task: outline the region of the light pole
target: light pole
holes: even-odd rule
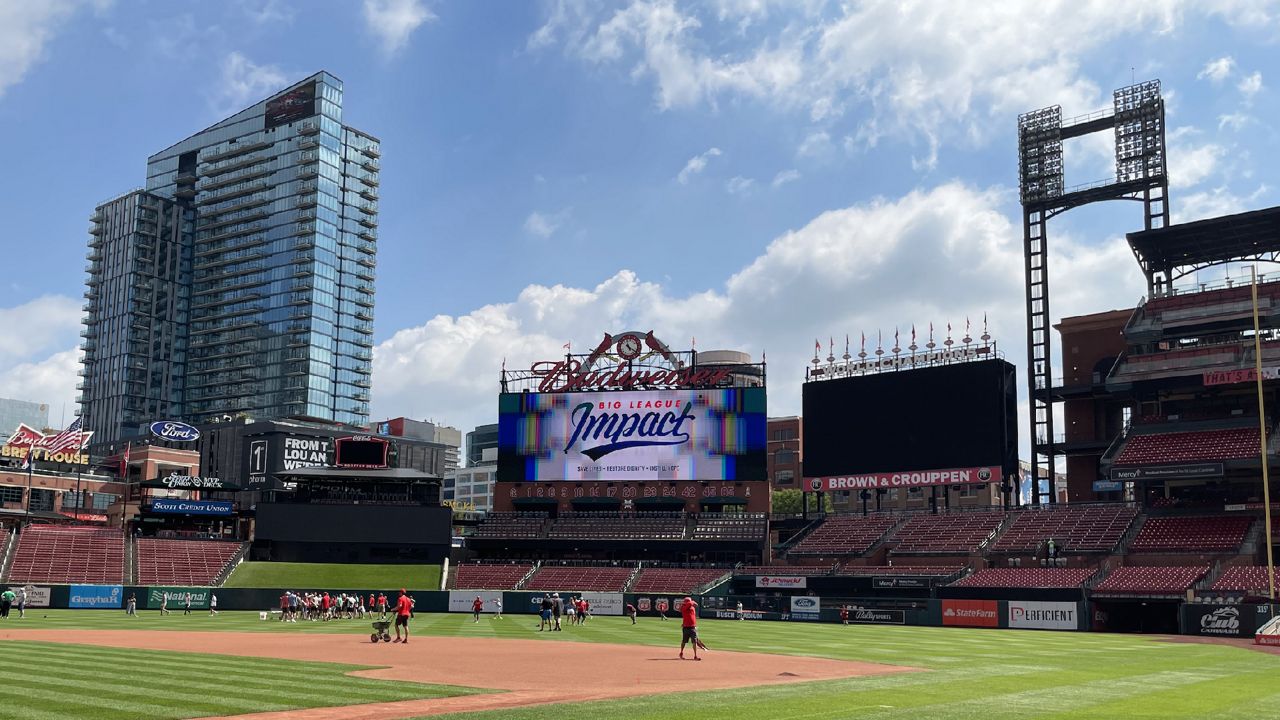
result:
[[[1273,600],[1277,597],[1274,566],[1268,460],[1267,453],[1267,430],[1263,389],[1263,376],[1258,303],[1256,266],[1251,266],[1251,292],[1254,334],[1255,369],[1260,431],[1260,452],[1263,495],[1267,571],[1268,577],[1268,597]]]

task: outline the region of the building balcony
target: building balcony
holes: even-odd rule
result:
[[[201,242],[206,242],[214,240],[219,237],[216,233],[225,228],[266,219],[270,215],[265,208],[227,219],[202,225],[197,228],[197,233],[202,236]]]
[[[363,309],[355,312],[353,316],[359,320],[372,322],[374,318],[372,311]]]
[[[313,163],[311,164],[299,166],[297,172],[299,179],[311,179],[319,176],[317,164]]]
[[[361,336],[352,342],[354,344],[361,347],[370,348],[374,345],[371,337],[367,336]]]
[[[195,257],[201,258],[220,253],[237,251],[247,249],[266,244],[269,240],[264,236],[258,235],[221,242],[203,242],[197,245]]]
[[[358,293],[363,293],[369,295],[374,295],[375,289],[372,285],[361,284],[354,287]]]
[[[308,195],[303,195],[298,197],[295,203],[295,207],[302,209],[316,207],[317,201],[315,194],[310,194]]]
[[[86,260],[93,262],[100,262],[103,258],[103,254],[100,249],[94,247],[86,256]]]
[[[362,268],[355,270],[354,274],[358,279],[370,282],[376,281],[376,272],[372,269],[363,266]]]
[[[380,151],[380,146],[371,144],[361,148],[360,151],[371,158],[379,158],[381,154]]]
[[[257,262],[249,261],[237,267],[229,267],[218,273],[206,274],[202,274],[196,278],[197,281],[206,282],[211,282],[260,272],[267,269],[265,262]],[[261,281],[248,284],[262,284]]]
[[[304,209],[297,212],[296,217],[299,222],[303,222],[314,221],[317,214],[315,209]]]
[[[358,233],[358,237],[371,242],[375,242],[378,238],[377,230],[365,228]]]
[[[175,177],[175,182],[179,185],[187,185],[195,183],[199,176],[192,170],[180,170]]]
[[[292,277],[296,278],[309,277],[314,275],[314,268],[310,265],[300,265],[295,267]]]
[[[318,123],[314,121],[306,121],[301,123],[298,129],[298,133],[301,135],[313,135],[320,132],[320,128]]]
[[[287,301],[287,305],[305,305],[310,304],[312,299],[310,295],[305,293],[296,293],[288,296]]]
[[[105,233],[106,227],[102,224],[95,224],[90,226],[89,231],[91,235],[99,236]]]
[[[372,352],[364,350],[354,352],[352,357],[362,360],[372,360]]]
[[[97,223],[102,222],[105,218],[105,214],[100,210],[96,210],[89,218],[90,222]]]
[[[251,222],[238,227],[234,226],[232,228],[201,238],[201,242],[212,242],[224,239],[253,233],[258,231],[264,229],[265,225],[261,222]]]
[[[369,228],[376,228],[378,224],[376,218],[370,215],[370,216],[361,217],[358,222],[363,226]]]
[[[91,287],[96,287],[102,283],[102,279],[96,275],[92,275],[86,280],[86,284]]]
[[[211,258],[203,264],[203,267],[209,269],[242,262],[249,260],[264,259],[271,254],[264,248],[252,248],[247,250],[229,251],[219,257]]]
[[[370,187],[376,187],[380,185],[380,180],[378,176],[373,174],[362,174],[359,178],[360,182]]]
[[[175,197],[188,200],[195,197],[197,193],[197,191],[194,186],[186,185],[178,186],[175,191]]]
[[[299,362],[297,363],[290,363],[285,366],[284,374],[287,376],[306,375],[308,371],[306,363]]]
[[[96,283],[90,286],[83,294],[83,298],[84,297],[91,300],[97,298],[99,295],[99,291],[95,288]]]
[[[272,169],[265,167],[249,167],[249,168],[212,179],[203,180],[195,187],[200,193],[209,193],[239,185],[226,192],[202,200],[201,204],[211,204],[244,193],[240,191],[250,192],[266,186],[267,182],[251,183],[250,181],[265,177],[273,173]]]
[[[294,242],[290,247],[291,250],[300,251],[312,250],[315,246],[314,239],[305,237]]]
[[[202,222],[198,229],[208,229],[217,224],[221,224],[238,219],[245,219],[246,216],[231,217],[236,214],[267,205],[271,202],[271,199],[262,195],[248,197],[236,203],[217,208],[205,208],[201,210],[201,221],[209,221],[215,218],[224,218],[215,222]],[[223,199],[229,200],[241,197],[241,193]],[[263,217],[270,213],[266,210],[262,210]],[[256,190],[248,190],[244,195],[258,191]]]
[[[380,164],[375,160],[371,158],[363,160],[359,165],[369,172],[378,172],[380,169]]]
[[[229,145],[227,149],[206,154],[199,158],[201,163],[212,163],[270,147],[274,144],[274,140],[270,141],[261,141],[254,143],[248,143],[242,144],[236,143]]]
[[[358,294],[350,299],[354,303],[362,307],[366,307],[371,308],[375,306],[371,296]]]
[[[364,203],[359,206],[359,210],[364,213],[368,215],[376,215],[378,211],[378,206],[373,203]]]
[[[318,140],[313,137],[304,137],[298,141],[297,147],[301,150],[307,150],[316,148],[319,145]]]
[[[379,200],[379,193],[373,188],[369,187],[365,187],[359,191],[359,195],[367,200],[374,201]]]
[[[361,388],[370,388],[372,383],[368,380],[362,379],[354,381],[354,385]]]
[[[365,392],[356,392],[351,395],[352,398],[358,401],[365,402],[369,401],[369,394]]]
[[[371,268],[376,267],[377,262],[375,257],[371,255],[366,255],[358,258],[356,262],[363,266]]]

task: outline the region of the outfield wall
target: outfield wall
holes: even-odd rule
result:
[[[848,598],[850,624],[1089,631],[1095,603],[1073,600],[1014,600],[983,598],[878,598]],[[136,594],[138,611],[156,611],[167,594],[169,611],[182,612],[186,593],[192,593],[191,610],[208,611],[210,595],[217,594],[219,610],[276,610],[285,589],[216,588],[104,585],[37,585],[29,595],[28,609],[55,608],[122,610],[129,595]],[[839,604],[847,601],[806,596],[779,597],[698,595],[701,618],[737,620],[736,603],[743,602],[743,621],[842,622]],[[1219,605],[1207,604],[1183,604],[1179,609],[1179,632],[1188,635],[1247,638],[1280,611],[1280,605],[1254,604]],[[494,611],[493,598],[501,597],[505,614],[536,614],[545,592],[519,591],[412,591],[417,613],[471,612],[471,603],[477,594],[485,601],[485,613]],[[654,618],[662,614],[675,619],[681,595],[573,592],[565,589],[560,596],[580,595],[591,601],[593,615],[623,615],[627,604],[636,606],[640,617]],[[393,600],[399,589],[378,588],[353,591],[363,597],[384,593]],[[297,591],[325,590],[321,588],[290,588]]]

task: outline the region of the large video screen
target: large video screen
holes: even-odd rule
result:
[[[729,389],[562,393],[510,393],[499,396],[498,481],[575,481],[708,480],[757,481],[766,479],[766,398],[764,388],[733,388]]]
[[[806,478],[989,467],[1012,471],[1016,463],[1017,436],[1015,367],[1002,360],[986,360],[806,383],[803,387],[803,470]],[[944,477],[933,483],[926,474],[918,484],[942,484],[956,481]]]

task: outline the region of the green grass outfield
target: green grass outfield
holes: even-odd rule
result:
[[[23,720],[185,718],[443,697],[479,692],[474,689],[358,678],[344,674],[365,667],[321,662],[292,662],[268,659],[137,650],[54,643],[12,641],[0,643],[0,719]]]
[[[401,588],[417,590],[439,590],[441,571],[440,565],[341,564],[258,562],[245,561],[239,564],[223,586],[231,588],[285,588],[301,590],[382,589],[389,591]]]
[[[712,649],[705,662],[715,663],[717,648],[871,661],[925,668],[926,672],[879,677],[702,692],[473,714],[486,720],[640,718],[671,720],[821,720],[845,718],[970,720],[1120,718],[1234,720],[1280,718],[1280,657],[1229,646],[1166,642],[1153,637],[1035,631],[719,621],[703,621],[701,634]],[[588,625],[556,634],[536,633],[534,616],[520,615],[473,624],[468,615],[423,614],[413,622],[414,634],[532,639],[547,643],[575,641],[661,645],[677,651],[678,622],[643,618],[637,627],[620,618],[597,618]],[[25,621],[7,621],[2,628],[120,628],[297,633],[368,633],[365,621],[286,624],[260,621],[256,613],[160,617],[152,610],[133,621],[118,611],[30,611]],[[29,643],[0,643],[6,692],[21,694],[20,685],[33,677],[45,690],[87,680],[84,672],[71,666],[5,662],[14,646],[24,653]],[[48,717],[75,718],[112,717],[52,704],[68,694],[49,690]],[[298,689],[324,693],[338,681],[327,674]],[[186,656],[184,668],[201,668],[210,656]],[[590,682],[590,670],[581,678],[549,676],[555,682]],[[240,686],[229,677],[225,687],[229,696]],[[121,662],[113,672],[130,673],[128,664]],[[88,674],[102,673],[104,663]]]

